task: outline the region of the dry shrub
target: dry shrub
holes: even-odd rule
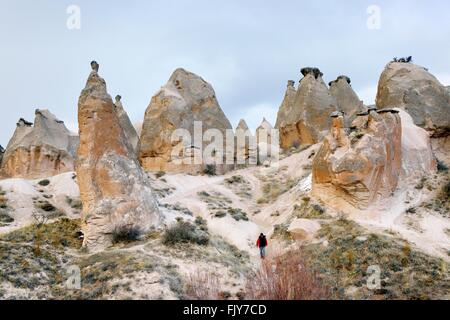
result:
[[[189,300],[218,300],[221,298],[220,291],[220,283],[219,276],[211,271],[206,271],[197,270],[190,274],[187,278],[185,286],[185,298]]]
[[[262,261],[260,270],[252,277],[248,281],[246,287],[246,299],[255,300],[321,300],[330,298],[330,292],[329,288],[325,286],[315,273],[308,268],[302,256],[300,248],[295,248],[281,255],[277,255],[273,257],[269,257]]]

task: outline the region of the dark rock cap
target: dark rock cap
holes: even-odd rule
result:
[[[347,76],[343,75],[339,75],[341,76],[338,76],[336,80],[329,82],[329,84],[330,88],[332,84],[336,83],[340,80],[344,80],[349,84],[351,84],[351,79]]]
[[[309,74],[313,74],[316,80],[319,76],[322,77],[323,75],[319,68],[313,67],[304,67],[306,68],[302,68],[301,71],[302,75],[305,77]]]
[[[99,68],[99,64],[95,61],[91,61],[90,65],[91,65],[92,70],[97,71],[98,73]]]
[[[384,113],[391,113],[398,114],[399,112],[400,111],[390,108],[386,108],[378,110],[377,109],[377,113],[381,114]]]
[[[330,116],[332,118],[336,118],[342,116],[344,116],[344,113],[341,111],[335,111],[331,113]]]
[[[17,126],[28,126],[30,127],[34,124],[31,122],[27,121],[23,118],[20,118],[18,122],[17,121]]]

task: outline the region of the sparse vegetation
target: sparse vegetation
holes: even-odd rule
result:
[[[291,241],[293,240],[292,235],[288,230],[289,226],[289,223],[285,223],[283,224],[279,224],[274,226],[274,231],[271,237],[272,238],[283,239],[281,240],[287,241]]]
[[[320,244],[311,244],[304,247],[305,256],[310,267],[323,276],[328,286],[332,288],[332,298],[341,299],[353,298],[360,299],[439,299],[448,294],[449,285],[447,272],[442,269],[442,261],[413,249],[408,243],[401,239],[368,233],[362,227],[347,219],[343,218],[324,224],[317,235],[328,242],[327,246]],[[382,288],[378,290],[369,290],[366,285],[368,277],[368,266],[378,265],[381,269]],[[343,288],[355,288],[350,296]]]
[[[190,274],[187,278],[185,286],[185,291],[184,298],[191,300],[217,300],[221,299],[220,292],[220,276],[215,273],[211,271],[204,271],[198,270]]]
[[[250,276],[246,287],[245,298],[252,300],[317,300],[330,298],[331,294],[329,289],[321,280],[315,272],[309,269],[302,255],[301,249],[290,249],[287,253],[268,258],[262,262],[261,269],[254,274]]]
[[[200,245],[207,245],[209,242],[209,234],[196,225],[186,221],[179,220],[175,225],[167,229],[163,237],[163,244],[171,246],[182,243],[192,243]]]
[[[272,203],[278,199],[278,197],[290,190],[299,182],[292,179],[288,179],[287,181],[273,180],[265,184],[264,185],[262,189],[264,197],[258,200],[258,202],[262,204],[263,203]]]
[[[134,242],[139,240],[143,234],[143,230],[140,226],[131,224],[126,224],[128,225],[121,225],[117,226],[113,229],[112,236],[113,242],[114,244],[123,243],[127,243]]]
[[[225,185],[229,187],[233,190],[233,192],[240,196],[240,197],[249,199],[252,198],[251,187],[250,183],[243,177],[239,175],[235,175],[231,177],[224,180]]]

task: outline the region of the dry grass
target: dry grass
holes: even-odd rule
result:
[[[263,261],[261,267],[251,279],[247,282],[245,298],[253,300],[313,300],[328,299],[330,296],[330,291],[321,281],[307,266],[302,256],[302,252],[300,248],[295,248],[284,254],[273,257],[269,257]]]
[[[207,270],[203,271],[197,270],[189,275],[186,280],[185,287],[185,292],[184,297],[189,300],[218,300],[222,297],[220,289],[220,279],[217,274]]]

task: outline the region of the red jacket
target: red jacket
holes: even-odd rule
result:
[[[259,237],[256,243],[257,246],[260,247],[260,239]],[[268,242],[267,237],[265,243],[266,241],[266,245],[264,246],[268,246]]]

